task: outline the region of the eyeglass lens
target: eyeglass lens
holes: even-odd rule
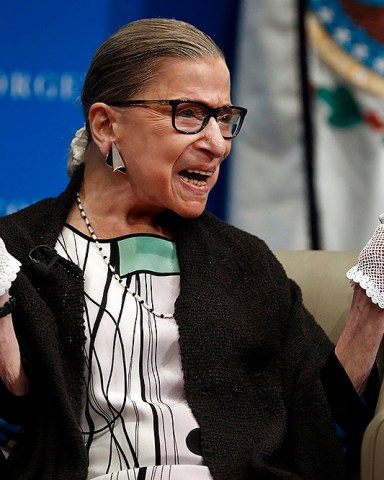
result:
[[[189,133],[197,133],[203,126],[209,113],[208,109],[202,105],[191,102],[187,103],[182,103],[177,106],[175,113],[175,127],[182,132]],[[216,119],[223,136],[226,138],[231,138],[237,135],[241,123],[242,113],[236,108],[229,107],[219,111]]]

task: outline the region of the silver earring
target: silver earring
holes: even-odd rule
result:
[[[110,150],[105,160],[106,164],[111,168],[112,168],[113,172],[119,171],[121,173],[126,174],[126,168],[124,163],[114,143],[112,141],[112,145]]]

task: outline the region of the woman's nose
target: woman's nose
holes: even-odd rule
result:
[[[230,149],[231,141],[224,139],[222,132],[217,121],[212,116],[208,122],[206,126],[202,132],[207,143],[207,148],[213,153],[215,157],[221,157],[225,158],[228,154]]]

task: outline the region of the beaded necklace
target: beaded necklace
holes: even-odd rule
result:
[[[81,202],[80,195],[78,192],[76,197],[78,208],[82,217],[91,236],[94,241],[97,248],[106,264],[111,272],[113,276],[124,289],[134,298],[136,302],[144,307],[148,312],[152,314],[156,317],[163,318],[174,318],[173,314],[164,314],[156,311],[151,307],[135,292],[129,289],[129,288],[122,278],[118,275],[115,269],[111,264],[108,258],[105,254],[88,218],[87,217]]]

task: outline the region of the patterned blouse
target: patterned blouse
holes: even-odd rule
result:
[[[89,479],[150,480],[212,480],[200,454],[200,429],[184,397],[184,386],[178,339],[178,330],[174,318],[160,318],[151,313],[126,290],[124,283],[158,313],[173,314],[175,301],[179,293],[179,269],[175,245],[172,241],[159,236],[145,234],[133,235],[98,241],[114,269],[124,281],[121,285],[115,278],[93,240],[67,224],[59,237],[56,247],[59,254],[77,264],[84,271],[86,306],[84,316],[87,340],[86,398],[81,427],[89,453]]]

